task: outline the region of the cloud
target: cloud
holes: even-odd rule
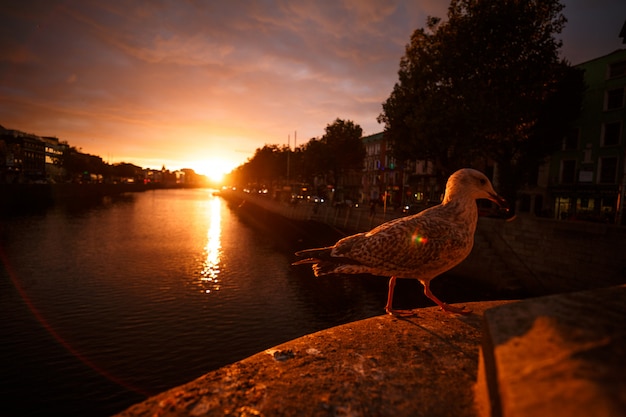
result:
[[[53,134],[92,153],[114,154],[121,158],[152,160],[166,156],[184,158],[184,153],[200,153],[207,149],[227,149],[233,159],[251,156],[233,149],[250,152],[266,143],[282,143],[297,130],[300,143],[323,134],[325,126],[339,117],[360,124],[368,135],[382,130],[376,119],[397,78],[399,61],[414,29],[424,26],[427,15],[445,17],[448,3],[437,0],[322,0],[311,2],[280,0],[211,2],[167,0],[155,1],[112,0],[105,2],[91,0],[56,2],[27,0],[0,5],[7,23],[0,28],[0,46],[4,52],[0,57],[0,109],[3,115],[2,125],[44,135]],[[576,44],[565,41],[568,56],[591,57],[598,51],[596,32],[606,32],[602,26],[590,26],[585,16],[599,20],[617,9],[613,1],[605,4],[609,12],[594,10],[575,0],[567,0],[570,20],[567,36],[578,40]]]

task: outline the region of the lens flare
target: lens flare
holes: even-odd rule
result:
[[[412,240],[413,243],[420,244],[425,244],[428,242],[428,238],[422,235],[421,235],[417,232],[415,232],[412,236],[411,240]]]
[[[147,391],[140,387],[130,383],[124,379],[115,375],[95,362],[77,349],[68,341],[67,341],[57,329],[50,324],[42,312],[38,309],[21,284],[16,272],[12,268],[8,257],[0,245],[0,266],[4,266],[12,283],[23,301],[35,318],[54,340],[78,360],[105,378],[118,385],[145,397],[148,397],[155,394]]]

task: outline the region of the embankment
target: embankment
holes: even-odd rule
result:
[[[468,258],[448,273],[490,288],[498,294],[498,298],[520,298],[599,288],[626,283],[626,257],[623,252],[626,247],[626,227],[606,224],[554,220],[527,216],[519,216],[513,221],[483,217],[479,218],[474,247]],[[368,230],[384,222],[405,215],[400,212],[391,212],[370,214],[367,208],[332,207],[327,204],[288,204],[275,201],[270,198],[238,192],[226,192],[223,197],[244,207],[248,205],[260,208],[254,215],[259,217],[271,216],[290,219],[301,227],[314,233],[324,230],[334,232],[317,243],[330,245],[335,237]],[[291,241],[295,248],[301,247],[297,238]],[[288,231],[282,231],[288,236],[299,236]]]
[[[526,417],[564,415],[575,417],[605,417],[626,415],[625,388],[623,370],[626,364],[623,346],[626,339],[626,285],[517,301],[498,301],[470,303],[473,314],[462,316],[446,314],[434,307],[415,310],[413,316],[400,319],[386,315],[346,324],[301,337],[206,374],[195,380],[150,398],[121,412],[118,417],[160,416],[165,417],[196,416],[403,416],[460,417],[514,416]]]
[[[222,196],[243,222],[267,235],[271,236],[274,242],[284,250],[291,252],[306,248],[327,246],[333,244],[339,239],[346,236],[345,232],[331,225],[308,219],[289,218],[260,206],[254,201],[245,199],[238,194],[222,194]]]
[[[101,203],[104,198],[115,198],[126,194],[166,188],[181,188],[185,185],[174,184],[150,183],[146,184],[140,183],[88,183],[84,184],[70,183],[61,183],[57,184],[0,184],[0,215],[28,214],[44,211],[54,206],[67,206],[71,208],[78,206],[87,206]]]

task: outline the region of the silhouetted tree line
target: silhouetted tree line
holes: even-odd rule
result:
[[[99,156],[83,153],[79,151],[74,147],[69,147],[64,154],[62,160],[62,165],[65,170],[66,174],[68,180],[84,182],[103,181],[114,181],[131,179],[135,181],[142,181],[144,176],[143,172],[143,168],[129,163],[124,163],[108,164]]]
[[[327,186],[340,184],[345,174],[351,170],[362,170],[365,154],[365,149],[361,140],[362,134],[362,128],[351,121],[338,119],[325,127],[325,134],[320,138],[312,138],[307,142],[298,146],[293,150],[286,145],[267,144],[257,149],[251,158],[232,172],[229,179],[231,183],[260,189],[283,185],[298,184],[305,184],[317,188],[316,194],[322,194]]]

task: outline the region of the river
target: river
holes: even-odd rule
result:
[[[220,198],[205,189],[179,189],[131,193],[84,207],[75,204],[55,206],[42,212],[3,218],[0,225],[0,354],[2,415],[29,416],[108,416],[161,391],[180,385],[213,370],[294,338],[332,326],[385,313],[386,281],[376,277],[315,279],[309,267],[292,267],[293,249],[265,230],[257,229]]]

